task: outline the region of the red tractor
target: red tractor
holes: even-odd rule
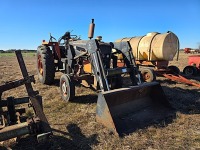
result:
[[[191,55],[193,56],[189,56],[188,59],[188,66],[187,66],[183,69],[183,73],[187,75],[198,75],[196,74],[200,73],[200,55]]]

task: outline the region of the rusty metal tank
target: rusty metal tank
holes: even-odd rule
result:
[[[136,60],[147,61],[164,61],[162,60],[168,61],[173,60],[174,57],[179,48],[179,40],[177,36],[172,32],[169,31],[165,33],[152,32],[147,34],[148,35],[142,36],[118,39],[117,42],[122,41],[129,41],[132,48],[133,54],[134,55]]]

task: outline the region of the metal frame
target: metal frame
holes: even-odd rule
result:
[[[153,67],[155,72],[158,75],[156,76],[161,76],[176,82],[179,82],[194,86],[199,87],[200,87],[200,84],[193,82],[184,77],[179,74],[177,74],[173,72],[169,69],[167,68],[169,63],[169,61],[136,61],[136,65],[137,64],[141,66]]]
[[[3,92],[20,86],[25,85],[27,92],[29,97],[20,98],[8,97],[7,100],[0,100],[0,141],[6,140],[12,138],[21,136],[27,134],[31,134],[35,135],[36,133],[38,141],[44,140],[45,139],[49,137],[52,133],[52,131],[46,118],[42,108],[42,98],[39,94],[38,91],[34,91],[31,84],[33,82],[35,82],[34,76],[29,76],[22,56],[21,51],[15,51],[20,68],[24,78],[19,80],[15,81],[8,82],[3,85],[0,86],[0,96],[1,96]],[[27,120],[27,121],[21,123],[19,118],[21,114],[25,113],[25,108],[19,109],[15,109],[15,105],[21,104],[25,104],[23,103],[29,103],[30,108],[32,106],[36,116]],[[1,107],[6,107],[8,111],[3,111]],[[7,122],[7,124],[4,122],[6,116]]]

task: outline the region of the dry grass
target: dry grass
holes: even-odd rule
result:
[[[76,88],[77,97],[73,102],[66,103],[61,100],[59,92],[58,81],[61,74],[57,74],[55,83],[53,86],[43,85],[36,80],[36,84],[33,85],[35,89],[39,90],[40,94],[43,98],[44,104],[44,111],[52,128],[54,131],[54,135],[50,141],[46,143],[36,145],[33,139],[29,137],[23,138],[17,143],[13,142],[7,143],[5,142],[0,149],[4,147],[9,147],[13,149],[110,149],[155,149],[195,149],[200,148],[200,89],[183,84],[171,82],[161,77],[157,78],[161,84],[166,95],[172,105],[177,109],[176,116],[173,120],[159,122],[158,124],[147,127],[143,129],[139,129],[131,134],[126,136],[123,138],[119,138],[109,133],[109,131],[95,121],[96,101],[97,97],[95,91],[81,87]],[[18,79],[22,78],[17,61],[15,57],[0,57],[0,85],[7,81]],[[3,93],[2,98],[4,99],[9,96],[20,97],[26,96],[25,88],[22,85],[22,87],[8,91]],[[35,63],[35,57],[28,56],[24,57],[27,68],[30,74],[36,74]],[[169,63],[177,66],[182,70],[187,64],[187,54],[181,53],[180,55],[181,61],[177,62],[175,61]],[[194,77],[196,82],[200,81],[200,77]],[[36,75],[34,79],[38,79]]]

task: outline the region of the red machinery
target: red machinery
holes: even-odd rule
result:
[[[187,66],[183,69],[183,73],[187,75],[197,75],[200,71],[200,55],[191,55],[193,56],[189,56],[188,59],[188,66]]]
[[[191,48],[185,48],[184,51],[184,53],[190,53]]]
[[[200,84],[197,83],[189,80],[186,78],[180,75],[180,71],[178,67],[174,66],[168,66],[168,61],[165,61],[161,62],[156,62],[156,64],[154,68],[154,71],[157,76],[161,76],[176,82],[184,83],[190,85],[195,86],[200,88]],[[147,70],[146,71],[144,75],[142,71],[144,69],[141,69],[141,72],[143,77],[146,82],[148,82],[149,79],[153,79],[154,81],[156,78],[154,74],[151,74],[151,72]],[[198,69],[196,67],[192,66],[186,66],[189,67],[185,70],[189,70],[186,72],[192,72],[192,71],[196,73]],[[198,65],[200,68],[199,64],[198,62]],[[153,80],[150,80],[150,81],[151,82]],[[198,58],[199,60],[200,58],[200,57]]]

